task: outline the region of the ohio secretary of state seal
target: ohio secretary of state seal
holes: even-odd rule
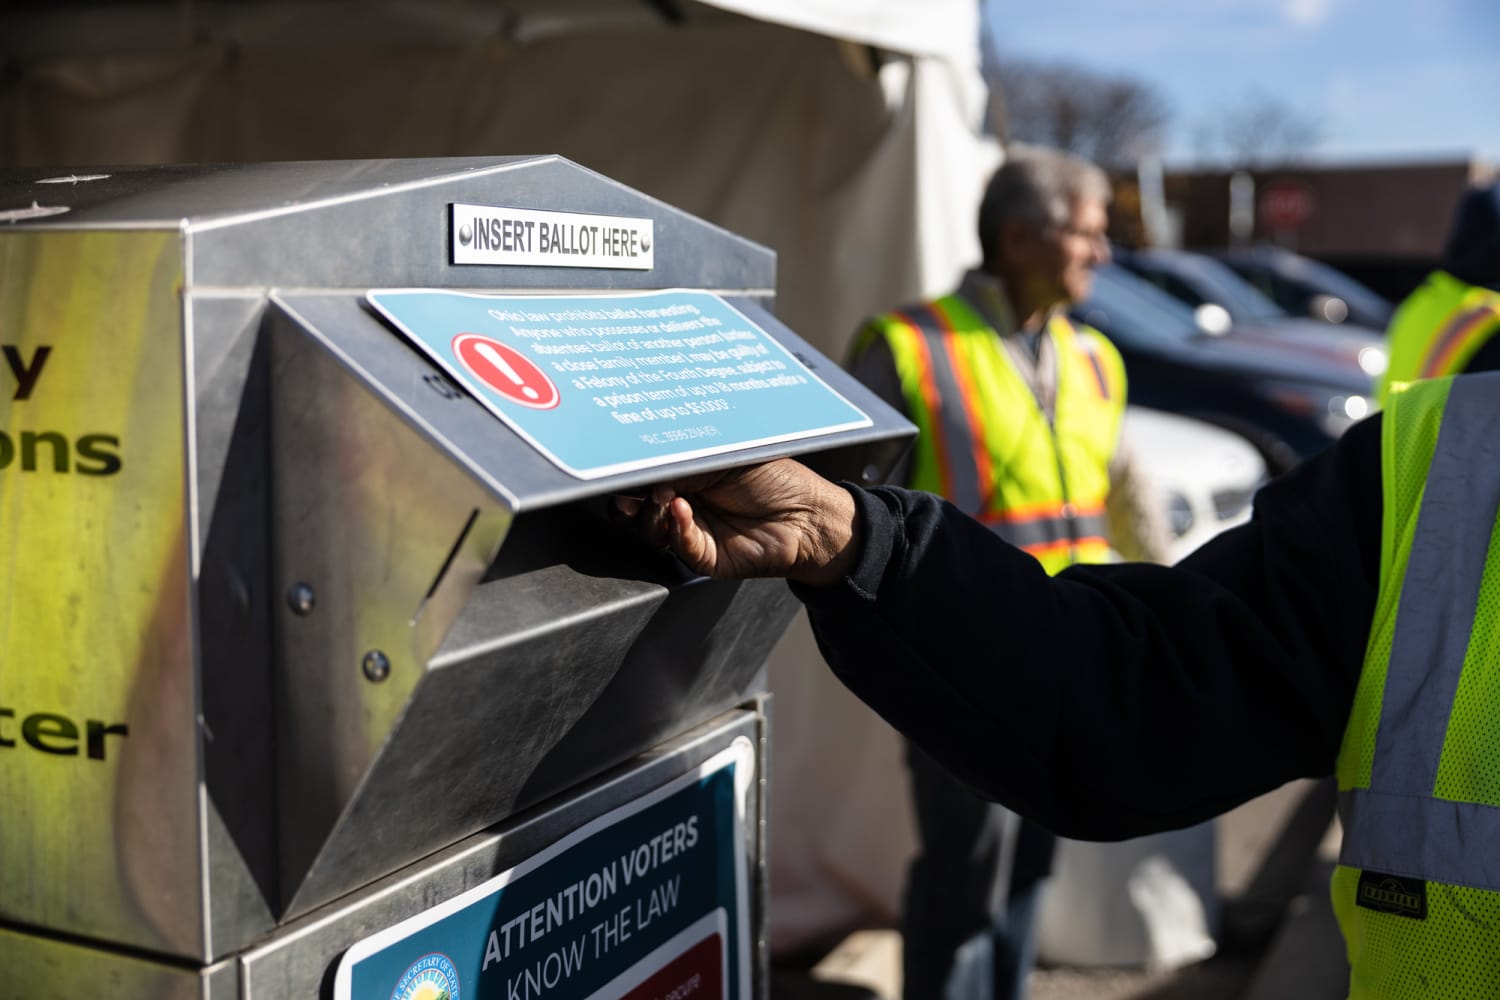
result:
[[[434,953],[425,956],[409,967],[399,980],[391,996],[391,1000],[460,1000],[460,990],[459,977],[455,966],[447,956],[440,953]]]

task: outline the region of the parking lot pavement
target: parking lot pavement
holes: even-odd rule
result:
[[[1343,947],[1328,899],[1327,880],[1337,854],[1338,836],[1332,782],[1295,781],[1220,818],[1218,880],[1223,903],[1219,951],[1207,960],[1175,970],[1040,968],[1031,977],[1031,1000],[1191,1000],[1208,997],[1248,1000],[1343,1000],[1348,982]],[[900,993],[900,936],[892,929],[859,930],[828,953],[799,987],[773,988],[770,1000],[833,1000],[837,997],[898,1000]]]

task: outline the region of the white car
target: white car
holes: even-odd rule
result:
[[[1128,407],[1122,432],[1146,475],[1158,490],[1173,538],[1172,560],[1177,561],[1223,530],[1249,518],[1253,494],[1267,479],[1267,465],[1254,447],[1239,435],[1199,420],[1134,406]]]

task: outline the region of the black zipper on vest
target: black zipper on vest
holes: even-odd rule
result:
[[[1058,403],[1056,396],[1061,392],[1054,395],[1052,414],[1045,414],[1057,469],[1062,500],[1060,511],[1069,543],[1069,553],[1071,561],[1076,561],[1078,557],[1077,513],[1071,499],[1056,429],[1056,410]]]

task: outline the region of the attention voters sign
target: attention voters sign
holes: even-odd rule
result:
[[[689,290],[598,296],[495,296],[437,290],[379,290],[368,293],[368,301],[495,415],[560,468],[576,477],[588,479],[868,426],[870,418],[829,387],[763,329],[713,293]]]
[[[334,1000],[740,1000],[750,997],[748,890],[744,844],[748,798],[754,771],[754,748],[743,736],[691,773],[590,823],[525,862],[439,906],[358,942],[342,957],[334,983]]]

